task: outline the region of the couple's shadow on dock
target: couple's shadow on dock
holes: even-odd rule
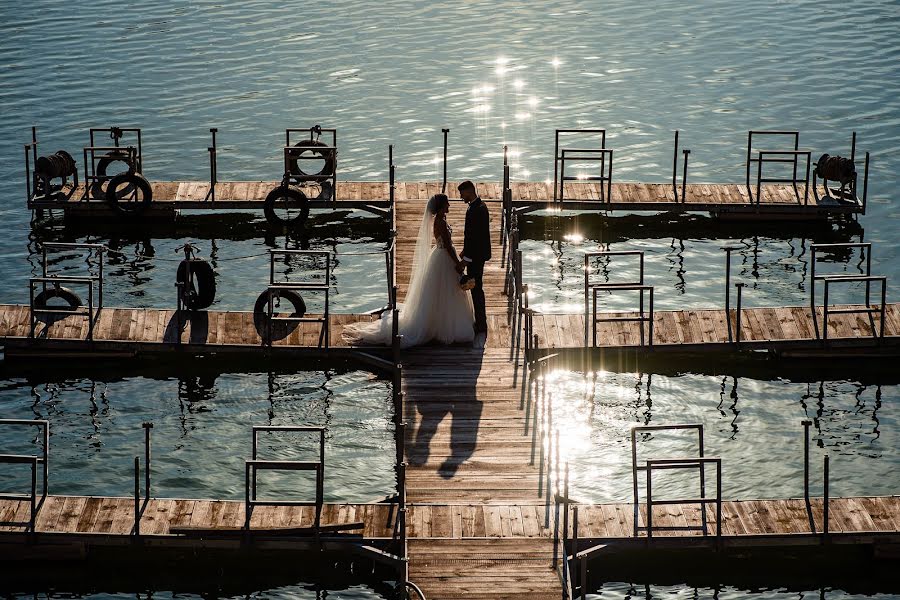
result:
[[[409,362],[423,376],[406,378],[406,392],[415,410],[415,421],[407,436],[407,459],[412,466],[424,467],[431,463],[436,465],[437,472],[443,479],[451,479],[476,450],[483,405],[477,394],[477,385],[483,362],[484,350],[465,347],[434,348],[430,347],[417,352],[412,350]]]

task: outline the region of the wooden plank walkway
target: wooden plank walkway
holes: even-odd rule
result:
[[[435,554],[428,547],[433,541],[448,554],[459,553],[463,547],[473,550],[481,540],[489,547],[493,542],[520,542],[519,555],[526,546],[542,554],[541,544],[554,536],[554,510],[525,498],[525,503],[484,503],[477,500],[445,503],[410,503],[407,535],[424,554]],[[768,536],[791,536],[790,544],[816,544],[824,529],[824,505],[822,497],[812,497],[808,508],[803,498],[722,501],[723,544],[735,546],[788,543],[770,540],[750,539]],[[133,534],[134,500],[129,497],[74,496],[48,496],[37,515],[35,532],[39,534],[127,537]],[[176,528],[188,528],[233,530],[244,526],[244,502],[227,500],[152,498],[141,516],[141,535],[157,537],[186,537]],[[900,541],[900,496],[886,496],[830,498],[829,505],[829,535],[857,543]],[[633,535],[633,507],[631,503],[606,503],[602,504],[579,504],[579,538],[626,547],[647,541],[646,531]],[[365,541],[386,541],[392,539],[397,506],[386,503],[331,503],[323,506],[322,525],[361,522],[364,528],[352,532]],[[312,506],[256,506],[251,519],[251,530],[312,527],[315,514]],[[26,533],[30,510],[29,500],[0,500],[0,539],[6,534]],[[652,538],[661,545],[715,544],[715,507],[707,509],[708,536],[699,531],[655,531]],[[702,524],[699,505],[677,504],[654,507],[654,523],[696,526]],[[125,540],[95,538],[94,544],[121,543]],[[639,505],[640,525],[646,524],[646,505]],[[453,541],[467,542],[454,549]],[[575,527],[570,519],[570,540]],[[458,493],[450,491],[448,497],[459,497]],[[509,545],[509,551],[515,553],[515,546]]]
[[[49,496],[39,511],[35,529],[36,533],[102,535],[111,537],[132,535],[134,522],[134,499],[123,497]],[[223,500],[163,499],[154,498],[149,501],[141,516],[141,536],[174,536],[170,529],[180,527],[205,528],[239,528],[244,526],[244,502]],[[359,521],[365,524],[364,529],[355,531],[367,540],[383,540],[392,538],[392,522],[396,509],[388,504],[327,504],[323,507],[321,525]],[[251,529],[311,527],[314,521],[314,508],[310,506],[255,506],[251,520]],[[29,520],[30,502],[20,500],[0,500],[0,532],[23,532],[27,528],[21,524]]]
[[[812,218],[830,214],[850,214],[863,212],[859,204],[824,200],[817,204],[811,189],[807,201],[803,201],[803,187],[799,188],[799,199],[793,187],[785,184],[765,184],[760,203],[753,201],[744,183],[688,183],[684,202],[676,198],[670,183],[621,182],[612,184],[611,200],[603,199],[599,182],[572,182],[565,184],[564,204],[552,206],[576,209],[614,211],[633,211],[702,212],[807,217]],[[151,182],[154,210],[228,210],[260,208],[268,193],[281,183],[277,181],[246,181],[218,182],[215,202],[207,199],[210,188],[209,181]],[[356,208],[372,205],[384,207],[389,199],[389,183],[384,181],[339,181],[334,202],[313,202],[312,206]],[[545,182],[510,182],[513,202],[516,207],[545,208],[553,201],[552,185]],[[30,202],[29,208],[61,209],[74,215],[112,213],[105,201],[86,198],[81,185],[67,202]],[[398,203],[410,200],[426,200],[441,189],[441,183],[436,181],[396,182],[395,198]],[[480,181],[476,184],[483,199],[499,201],[502,197],[502,186],[499,182]],[[447,181],[447,193],[452,198],[458,198],[456,187],[459,181]],[[820,196],[825,196],[825,190],[820,188]]]
[[[729,342],[725,310],[655,311],[652,349],[648,344],[649,330],[645,325],[645,345],[641,347],[640,326],[634,322],[598,322],[596,348],[606,351],[634,350],[668,352],[713,352],[762,349],[783,352],[855,347],[886,355],[897,351],[900,341],[900,302],[886,305],[885,338],[873,337],[872,324],[863,314],[830,314],[827,345],[823,338],[824,313],[818,308],[818,334],[807,306],[742,309],[740,345]],[[37,349],[95,352],[164,353],[176,350],[192,353],[229,352],[252,353],[270,349],[263,343],[264,325],[255,323],[253,313],[245,311],[201,311],[187,314],[179,332],[178,319],[174,310],[107,307],[102,310],[95,322],[93,342],[88,339],[88,319],[82,315],[64,315],[58,320],[37,323],[35,339],[29,338],[29,308],[23,305],[0,305],[0,340],[10,352]],[[584,316],[578,313],[562,314],[534,313],[533,327],[541,348],[556,351],[580,351],[584,349]],[[488,348],[508,350],[514,333],[502,291],[502,274],[499,265],[489,265],[486,286],[489,331]],[[271,351],[277,353],[306,352],[328,352],[320,343],[321,324],[304,322],[295,327],[278,325]],[[347,346],[341,334],[348,324],[375,319],[371,315],[335,314],[331,316],[330,343],[333,350],[385,351],[385,348],[363,348]],[[611,312],[600,316],[633,316],[637,313]],[[408,269],[399,269],[398,278],[409,278]],[[736,314],[731,310],[733,332],[737,331]],[[881,324],[875,316],[876,335]]]
[[[525,375],[505,350],[426,348],[403,352],[404,418],[408,424],[406,442],[406,494],[412,506],[408,521],[410,534],[416,538],[409,543],[409,576],[431,600],[469,598],[560,598],[562,590],[559,578],[551,563],[555,545],[548,534],[545,507],[547,493],[543,483],[543,454],[537,447],[527,413],[522,380]]]
[[[878,352],[895,351],[900,342],[900,303],[885,305],[885,338],[879,342],[880,318],[877,313],[874,318],[874,337],[872,323],[864,314],[829,314],[827,346],[823,339],[825,319],[822,307],[817,310],[817,330],[809,307],[746,308],[741,310],[741,333],[739,349],[793,350],[816,349],[825,347],[872,347]],[[656,311],[654,315],[653,349],[659,351],[718,352],[726,348],[735,349],[728,336],[728,321],[724,310],[679,310],[675,311]],[[541,347],[558,350],[579,350],[584,348],[585,321],[583,314],[548,314],[536,313],[532,322]],[[633,349],[641,346],[640,326],[636,321],[597,322],[597,348],[608,350]],[[621,312],[598,313],[598,318],[635,317],[639,313]],[[733,335],[736,339],[737,325],[736,311],[732,309],[730,315]],[[649,340],[649,326],[644,325],[645,343]],[[589,327],[589,344],[594,341]],[[850,306],[837,306],[842,309]]]
[[[266,335],[264,322],[255,322],[253,313],[248,311],[201,311],[186,313],[179,331],[179,321],[175,310],[105,307],[95,320],[93,341],[89,340],[89,323],[86,315],[64,315],[61,319],[37,323],[34,340],[29,338],[30,325],[28,305],[0,305],[0,339],[12,350],[31,347],[53,347],[72,350],[133,352],[138,353],[170,352],[178,346],[184,351],[197,353],[260,350],[265,348],[262,335]],[[301,322],[295,327],[279,325],[274,328],[273,351],[323,350],[320,343],[321,323]],[[330,342],[333,349],[348,348],[341,336],[345,325],[374,319],[367,315],[340,314],[331,316]]]

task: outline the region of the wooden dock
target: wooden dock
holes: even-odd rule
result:
[[[817,307],[817,319],[813,321],[811,307],[742,308],[739,337],[736,310],[704,310],[656,311],[653,316],[653,338],[651,346],[649,324],[643,324],[644,335],[642,343],[640,323],[630,321],[601,322],[597,324],[595,341],[589,324],[588,343],[585,345],[585,318],[583,314],[554,314],[534,313],[533,330],[541,347],[553,351],[580,351],[586,348],[607,351],[634,350],[666,352],[715,352],[745,350],[769,350],[775,352],[802,352],[808,350],[867,348],[874,353],[888,355],[900,350],[900,303],[885,304],[885,328],[883,340],[879,338],[880,320],[877,313],[872,321],[862,314],[829,314],[827,341],[824,337],[825,316],[822,307]],[[637,318],[638,312],[598,312],[598,316],[605,318]],[[840,310],[865,306],[839,306]],[[729,318],[731,322],[731,337],[728,328]]]
[[[246,354],[258,356],[308,354],[326,356],[340,352],[385,353],[386,347],[350,347],[341,336],[346,325],[375,319],[371,315],[331,314],[328,348],[319,323],[302,322],[295,327],[277,327],[271,346],[266,343],[266,328],[248,311],[190,311],[180,318],[174,310],[107,307],[99,312],[91,339],[88,319],[81,315],[68,315],[49,322],[37,321],[34,338],[30,337],[29,307],[25,305],[0,305],[0,340],[9,355],[33,353],[72,352],[129,355],[165,354],[175,352],[191,354]],[[823,338],[824,313],[818,309],[818,333],[809,307],[744,308],[741,312],[740,340],[735,310],[730,311],[733,336],[729,337],[725,310],[655,311],[652,344],[647,324],[642,342],[639,323],[623,321],[598,323],[596,343],[591,332],[587,346],[584,341],[585,321],[583,314],[532,314],[533,332],[541,349],[554,352],[617,351],[711,353],[763,350],[786,354],[816,351],[868,350],[872,354],[890,356],[900,351],[900,303],[886,304],[885,336],[879,340],[877,316],[873,335],[872,322],[860,314],[829,314],[828,339]],[[515,343],[513,326],[506,312],[505,297],[499,300],[502,284],[498,283],[497,266],[488,267],[488,296],[505,304],[490,304],[488,348],[508,348]],[[614,312],[601,314],[605,317],[636,317],[638,313]]]
[[[707,212],[716,216],[740,218],[807,219],[861,214],[864,207],[854,202],[840,202],[826,198],[826,190],[820,189],[821,201],[817,202],[811,191],[806,199],[789,184],[765,184],[759,202],[755,201],[745,184],[707,183],[687,184],[683,200],[668,183],[621,182],[612,184],[610,198],[601,195],[600,183],[586,182],[565,183],[563,202],[554,201],[552,185],[545,182],[510,182],[512,206],[521,211],[550,210],[576,210],[608,213],[646,211],[678,213]],[[143,216],[172,218],[180,210],[236,210],[261,209],[268,193],[279,185],[279,181],[237,181],[216,183],[214,201],[210,196],[210,183],[202,181],[153,181],[151,185],[153,200]],[[390,207],[390,183],[385,181],[339,181],[333,201],[310,201],[311,208],[363,209],[382,214]],[[30,201],[28,207],[33,210],[62,210],[68,218],[111,218],[119,214],[104,201],[86,197],[82,186],[66,201]],[[394,199],[399,208],[406,201],[424,201],[442,190],[440,181],[396,182]],[[503,183],[492,181],[477,181],[482,199],[500,201],[503,196]],[[451,198],[457,199],[457,181],[447,181],[446,191]]]
[[[402,351],[402,410],[397,421],[406,423],[404,442],[408,576],[431,599],[561,598],[563,557],[570,551],[560,540],[574,537],[574,522],[561,532],[558,470],[551,469],[549,437],[531,394],[530,375],[516,344],[522,326],[517,307],[503,292],[506,273],[499,233],[499,203],[491,203],[494,255],[485,273],[490,332],[486,348],[426,346]],[[94,341],[87,340],[86,318],[74,315],[38,329],[35,339],[28,337],[28,306],[0,306],[0,337],[7,350],[81,352],[100,347],[121,352],[173,351],[179,348],[193,352],[238,351],[265,358],[271,352],[321,352],[318,324],[303,324],[266,348],[250,312],[186,312],[183,329],[174,311],[158,309],[103,308],[94,328]],[[823,544],[823,501],[812,498],[808,508],[803,500],[757,500],[722,502],[722,535],[682,531],[634,535],[633,504],[578,505],[581,544],[606,544],[612,551],[640,546],[653,549],[748,547],[776,548]],[[15,501],[0,502],[0,549],[20,555],[27,540],[31,557],[39,557],[43,543],[69,541],[82,550],[94,544],[133,544],[133,498],[50,497],[40,509],[34,533],[21,524],[31,505]],[[739,349],[822,347],[810,326],[811,317],[801,308],[743,309],[740,346],[728,342],[725,311],[661,311],[654,314],[654,348],[720,352],[727,347]],[[242,503],[216,500],[152,499],[141,518],[142,535],[160,547],[204,548],[213,544],[238,545]],[[829,542],[872,546],[900,542],[900,498],[892,497],[831,499]],[[364,522],[359,535],[326,536],[324,542],[347,551],[388,542],[394,536],[392,504],[328,505],[322,523]],[[397,202],[397,279],[402,297],[409,277],[413,247],[427,197],[440,190],[409,184]],[[274,532],[311,523],[308,507],[256,507],[250,528],[267,529],[252,536],[271,549],[299,549],[311,543],[310,536]],[[584,315],[547,315],[530,311],[531,325],[542,349],[583,349]],[[878,345],[856,315],[832,315],[829,342],[889,349],[900,335],[899,307],[892,304],[887,310],[885,340]],[[599,347],[650,350],[649,345],[639,348],[636,324],[601,325]],[[659,525],[696,523],[701,514],[695,504],[656,506],[652,519]],[[369,316],[332,315],[331,353],[371,350],[342,346],[341,327]],[[464,206],[451,204],[450,222],[458,241],[463,230]],[[184,527],[231,528],[227,533],[199,536],[184,532]],[[639,519],[646,520],[646,505],[641,505]]]

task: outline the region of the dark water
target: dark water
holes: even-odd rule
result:
[[[151,3],[75,2],[0,3],[0,302],[25,302],[28,277],[37,273],[36,241],[101,241],[114,248],[107,280],[108,305],[173,306],[174,247],[193,239],[217,269],[220,308],[249,309],[265,282],[266,248],[331,248],[338,262],[333,277],[335,310],[356,311],[383,305],[382,259],[374,254],[385,242],[384,229],[363,216],[324,218],[304,240],[267,233],[259,217],[185,217],[177,230],[147,234],[50,230],[33,233],[24,207],[22,145],[37,124],[43,150],[67,149],[78,156],[89,126],[143,126],[146,174],[152,179],[205,178],[209,127],[219,127],[219,174],[222,179],[278,178],[282,130],[317,123],[338,128],[342,179],[385,179],[388,144],[394,143],[399,179],[438,178],[441,127],[450,127],[450,176],[499,180],[502,144],[512,149],[514,179],[551,178],[553,128],[607,126],[619,180],[665,180],[669,177],[672,133],[678,128],[691,151],[691,181],[735,181],[741,179],[747,129],[801,129],[801,145],[819,152],[846,153],[851,130],[858,131],[860,149],[872,151],[870,210],[857,226],[736,227],[695,218],[653,225],[639,219],[531,218],[526,244],[526,276],[542,310],[580,310],[581,252],[601,245],[647,251],[647,272],[660,308],[722,305],[723,243],[738,243],[735,277],[748,282],[747,306],[807,302],[811,242],[864,240],[874,242],[873,270],[890,278],[898,273],[894,195],[900,145],[900,8],[890,0],[831,5],[811,1],[664,3],[419,2],[241,3]],[[389,492],[389,389],[364,373],[291,369],[215,373],[53,373],[38,363],[31,374],[6,376],[0,396],[2,416],[40,416],[52,420],[55,492],[114,493],[128,490],[128,467],[139,441],[139,421],[156,421],[158,485],[173,494],[234,496],[250,422],[330,424],[329,456],[349,466],[327,477],[333,497],[367,500]],[[815,418],[816,459],[832,454],[834,494],[896,492],[896,385],[885,368],[800,377],[776,365],[710,375],[707,365],[655,374],[558,372],[556,378],[557,425],[565,434],[577,494],[586,499],[630,499],[622,477],[628,457],[624,440],[629,423],[697,420],[706,424],[710,447],[725,457],[726,496],[797,495],[800,419]],[[653,595],[757,596],[743,589],[701,590],[657,587]],[[856,273],[859,255],[823,256],[823,268]],[[53,265],[72,274],[87,265],[77,256],[61,255]],[[278,593],[304,597],[302,584]],[[604,592],[629,597],[628,588],[607,587]],[[20,438],[3,437],[4,446],[16,447]],[[202,472],[194,459],[212,461]]]

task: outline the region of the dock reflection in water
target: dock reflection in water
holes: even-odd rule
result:
[[[723,497],[727,499],[803,497],[803,420],[811,419],[810,489],[821,496],[823,457],[831,456],[831,494],[835,497],[896,493],[896,480],[884,476],[900,467],[900,436],[897,429],[898,414],[890,399],[900,397],[900,386],[893,382],[840,380],[764,379],[726,375],[621,373],[605,371],[582,372],[556,368],[545,375],[549,412],[539,407],[533,412],[543,419],[541,431],[559,432],[560,469],[569,464],[571,498],[583,502],[631,502],[632,495],[630,432],[631,426],[698,422],[706,428],[706,455],[723,458]],[[696,455],[694,437],[660,432],[638,437],[638,459]],[[683,495],[696,478],[671,474],[653,482],[661,497]],[[554,471],[550,479],[562,474]]]
[[[656,286],[656,310],[724,307],[725,254],[720,248],[731,245],[741,248],[732,253],[732,283],[745,282],[744,303],[745,307],[803,305],[809,302],[810,244],[855,242],[863,240],[864,232],[858,223],[766,224],[763,236],[758,225],[719,222],[703,216],[661,217],[638,216],[605,218],[599,215],[553,214],[532,214],[520,218],[524,279],[529,286],[530,306],[544,312],[582,312],[584,308],[584,254],[601,250],[636,250],[645,252],[645,276],[648,284]],[[859,249],[821,253],[817,260],[817,273],[860,274],[865,271],[865,256]],[[599,257],[591,263],[593,281],[626,281],[637,277],[637,259]],[[635,309],[633,294],[603,296],[597,310],[631,310]],[[874,260],[885,257],[891,249],[877,243],[873,245]],[[853,297],[852,290],[846,292],[848,301]]]
[[[197,375],[185,366],[177,376],[129,375],[103,381],[66,374],[55,379],[52,374],[0,379],[0,412],[7,418],[50,420],[51,490],[53,494],[130,496],[133,483],[133,457],[142,451],[144,421],[153,421],[153,468],[154,496],[162,497],[240,499],[244,492],[244,460],[250,458],[250,425],[306,425],[327,427],[325,501],[369,502],[391,495],[396,487],[393,466],[394,449],[390,383],[360,371],[326,371],[207,373],[202,367]],[[292,459],[314,447],[313,440],[271,436],[260,444],[268,456]],[[17,430],[0,430],[0,444],[7,453],[35,454],[41,441]],[[265,484],[275,495],[296,496],[296,478],[272,473]],[[0,474],[0,489],[15,489],[25,483],[25,472]]]

